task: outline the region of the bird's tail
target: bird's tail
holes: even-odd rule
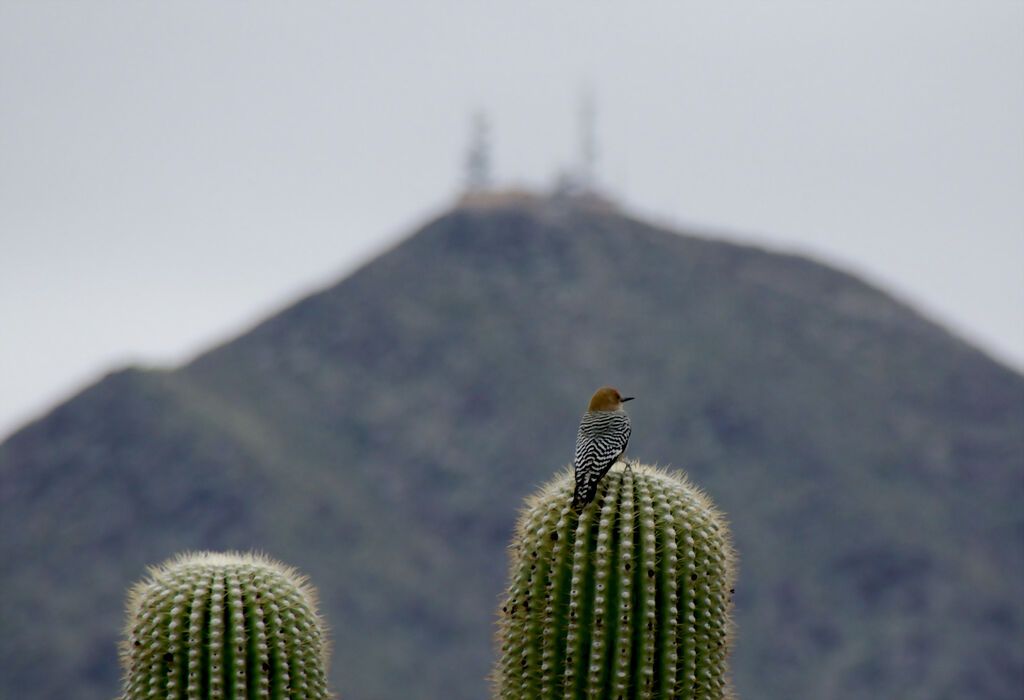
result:
[[[594,499],[596,492],[597,482],[588,479],[581,482],[576,482],[572,505],[573,510],[578,514]]]

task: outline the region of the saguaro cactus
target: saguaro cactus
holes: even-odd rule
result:
[[[602,480],[596,499],[577,516],[570,507],[574,482],[571,473],[562,473],[527,501],[510,547],[510,584],[499,614],[499,658],[494,674],[497,697],[516,699],[557,698],[732,698],[726,666],[731,637],[730,611],[735,559],[725,521],[706,496],[681,476],[641,465],[625,471],[620,463]]]
[[[129,593],[126,639],[122,644],[122,662],[125,674],[122,700],[162,699],[229,700],[256,698],[271,700],[306,698],[314,700],[329,698],[326,686],[327,635],[316,610],[315,591],[293,570],[260,555],[205,553],[185,554],[150,570],[148,578],[135,585]]]

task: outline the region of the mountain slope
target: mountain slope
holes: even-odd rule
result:
[[[685,469],[729,513],[741,558],[735,679],[742,697],[769,697],[1012,698],[1024,666],[1020,600],[1024,579],[1024,380],[885,295],[842,273],[804,259],[663,231],[615,212],[567,199],[528,199],[455,209],[332,288],[310,296],[242,336],[174,371],[128,370],[109,377],[0,445],[0,595],[0,697],[110,697],[117,685],[115,647],[123,590],[149,564],[186,548],[258,548],[301,568],[317,584],[334,639],[333,683],[345,698],[477,698],[485,696],[494,606],[503,585],[505,546],[521,498],[569,459],[579,413],[594,386],[611,382],[634,395],[632,457]]]

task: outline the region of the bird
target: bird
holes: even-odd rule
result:
[[[579,513],[595,498],[598,484],[611,467],[624,453],[631,434],[631,420],[622,405],[636,397],[622,397],[617,389],[609,386],[600,387],[593,395],[587,410],[582,416],[577,436],[574,458],[575,487],[572,504],[573,510]]]

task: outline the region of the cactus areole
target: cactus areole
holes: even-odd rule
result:
[[[577,516],[571,507],[574,478],[566,471],[527,500],[510,547],[510,582],[499,612],[499,656],[494,675],[496,697],[512,699],[573,698],[733,698],[727,675],[727,662],[732,636],[730,614],[735,562],[726,523],[707,497],[681,476],[645,466],[624,469],[621,462],[601,481],[596,499]]]
[[[326,686],[327,636],[317,612],[314,591],[295,571],[259,555],[205,553],[186,554],[150,570],[148,578],[134,586],[129,595],[127,625],[122,650],[124,685],[122,700],[238,700],[257,698],[268,700],[298,699],[323,700],[330,697]]]

